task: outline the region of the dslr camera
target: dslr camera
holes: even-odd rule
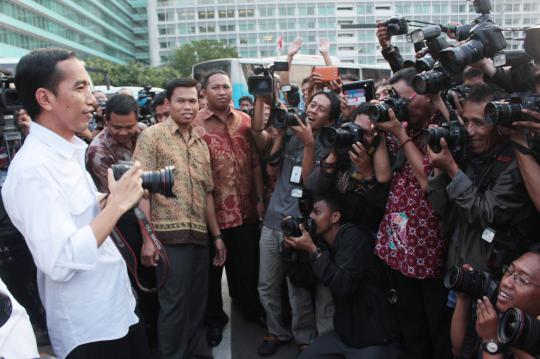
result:
[[[493,125],[510,126],[517,121],[526,121],[530,120],[527,115],[523,114],[520,110],[525,109],[540,112],[540,94],[529,92],[525,92],[523,93],[518,93],[512,94],[506,101],[494,101],[487,104],[485,110],[485,117],[488,122]]]
[[[408,32],[408,20],[405,18],[392,17],[383,23],[383,24],[386,28],[389,36],[406,35]]]
[[[491,274],[487,272],[471,271],[465,270],[459,266],[453,266],[448,269],[443,281],[445,288],[468,294],[473,300],[482,299],[485,295],[494,304],[496,303],[498,292],[498,288],[499,284],[494,279]]]
[[[0,113],[11,112],[13,113],[22,108],[22,103],[15,88],[10,86],[13,84],[14,86],[14,77],[5,75],[0,71]]]
[[[433,128],[429,128],[424,131],[424,140],[435,153],[441,152],[442,148],[439,141],[443,138],[446,140],[449,149],[456,160],[463,158],[467,149],[468,141],[468,135],[466,129],[457,121],[452,121],[447,123],[443,123],[440,127]]]
[[[300,95],[298,86],[292,84],[282,85],[281,90],[287,100],[287,109],[284,109],[276,105],[272,106],[269,117],[269,124],[275,128],[284,129],[290,126],[298,126],[297,117],[305,124],[306,122],[305,117],[305,113],[299,110],[298,107],[300,103]]]
[[[540,354],[540,321],[534,317],[525,313],[521,310],[517,308],[512,308],[507,310],[502,317],[498,330],[498,337],[500,342],[523,350],[532,355],[536,356]]]
[[[407,120],[409,116],[408,107],[409,100],[399,96],[398,94],[391,90],[389,92],[389,96],[379,103],[371,105],[368,110],[368,115],[370,120],[374,123],[386,122],[389,121],[388,109],[392,109],[398,120],[403,121]]]
[[[313,191],[306,189],[300,189],[301,193],[298,199],[298,205],[301,215],[297,217],[291,217],[291,216],[284,218],[281,224],[281,230],[285,236],[294,237],[300,237],[302,234],[300,227],[301,223],[309,234],[313,236],[315,233],[315,224],[313,220],[309,218],[309,214],[310,214],[313,208],[314,202]]]
[[[175,197],[173,192],[174,180],[174,166],[169,166],[156,171],[145,171],[142,175],[142,187],[152,193],[157,193],[165,196],[166,197]],[[111,166],[115,180],[119,180],[122,176],[125,173],[133,166],[133,162],[129,161],[121,161]]]
[[[354,143],[359,142],[364,143],[364,132],[362,128],[353,122],[348,122],[337,128],[330,126],[326,126],[321,129],[320,138],[322,145],[327,148],[332,148],[339,152],[349,150]]]

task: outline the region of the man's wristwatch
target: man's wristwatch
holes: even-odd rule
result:
[[[223,238],[223,236],[220,232],[219,234],[213,237],[214,242],[215,241],[218,240],[222,240]]]
[[[482,349],[483,351],[492,355],[498,354],[503,352],[503,348],[501,344],[495,340],[491,339],[491,340],[482,343]]]
[[[315,251],[309,254],[309,257],[311,261],[313,261],[317,260],[322,253],[320,249],[320,248],[317,247]]]

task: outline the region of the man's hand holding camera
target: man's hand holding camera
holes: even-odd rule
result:
[[[305,228],[303,224],[300,224],[299,228],[300,228],[302,235],[299,237],[295,237],[285,236],[284,241],[286,245],[294,249],[304,251],[309,253],[313,253],[317,250],[317,246],[314,244],[313,240],[310,235]]]
[[[475,327],[477,334],[481,337],[483,341],[494,340],[497,338],[497,334],[499,323],[497,312],[493,305],[485,295],[482,299],[478,299],[477,303],[476,314],[476,318],[477,316]]]
[[[314,147],[315,142],[312,129],[309,123],[304,124],[302,120],[295,115],[298,125],[299,126],[294,126],[290,127],[294,133],[298,138],[304,145],[304,147]]]
[[[434,168],[445,171],[452,179],[459,170],[459,166],[457,164],[448,147],[448,145],[445,139],[441,138],[440,140],[441,150],[439,153],[435,153],[428,145],[427,152],[431,163]]]
[[[116,207],[123,213],[133,208],[141,199],[144,193],[142,186],[142,177],[143,172],[138,161],[136,161],[130,169],[117,181],[114,178],[112,169],[108,169],[108,181],[110,194],[108,199],[107,204]]]
[[[370,178],[374,177],[374,171],[371,159],[366,150],[363,144],[359,142],[352,145],[352,149],[348,153],[351,160],[354,165],[359,173],[361,173],[363,177]]]

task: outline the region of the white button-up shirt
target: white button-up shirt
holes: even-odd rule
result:
[[[87,145],[81,140],[75,137],[68,141],[37,123],[33,123],[28,137],[10,165],[7,177],[2,189],[2,194],[6,210],[13,223],[25,238],[37,267],[38,288],[46,313],[49,334],[54,351],[59,358],[63,358],[77,346],[91,342],[117,339],[126,335],[130,326],[138,322],[138,317],[134,314],[135,302],[131,289],[125,263],[111,239],[107,238],[98,248],[95,236],[89,225],[99,212],[96,187],[85,168],[85,152]]]

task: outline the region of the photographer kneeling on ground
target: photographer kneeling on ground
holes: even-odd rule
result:
[[[334,330],[316,339],[300,357],[304,359],[333,357],[340,358],[391,359],[399,356],[398,340],[398,331],[394,316],[394,311],[389,301],[389,290],[383,283],[388,283],[381,261],[373,254],[375,239],[371,231],[364,226],[342,223],[345,209],[342,205],[341,194],[334,192],[327,192],[317,198],[310,216],[316,227],[315,235],[327,245],[324,249],[317,247],[310,235],[301,225],[302,237],[285,237],[285,242],[293,248],[310,253],[314,273],[332,292],[335,303]]]
[[[526,359],[534,357],[517,348],[503,345],[498,341],[498,327],[500,323],[499,316],[506,311],[512,308],[517,308],[529,315],[536,317],[540,315],[540,252],[536,249],[533,251],[527,252],[503,269],[503,276],[499,286],[498,295],[494,305],[486,296],[476,301],[476,313],[472,313],[473,305],[470,294],[458,292],[456,306],[452,319],[451,333],[453,353],[460,358],[476,358],[474,351],[483,351],[482,359]],[[474,326],[474,347],[470,356],[464,356],[466,345],[466,334],[468,325],[471,330]],[[539,335],[531,331],[522,335]],[[473,271],[471,267],[465,264],[464,268]],[[532,353],[536,356],[540,353]]]
[[[493,88],[486,84],[473,86],[464,104],[463,119],[469,142],[468,147],[470,157],[465,160],[460,169],[449,148],[448,141],[441,140],[441,152],[435,153],[431,147],[428,151],[432,165],[435,169],[428,181],[428,197],[435,211],[441,214],[444,238],[449,241],[448,257],[447,262],[448,266],[468,264],[481,271],[499,271],[503,264],[508,264],[517,254],[532,232],[528,226],[533,209],[518,169],[512,148],[507,140],[499,134],[497,127],[489,123],[485,118],[484,111],[486,104],[494,99],[497,95]]]

